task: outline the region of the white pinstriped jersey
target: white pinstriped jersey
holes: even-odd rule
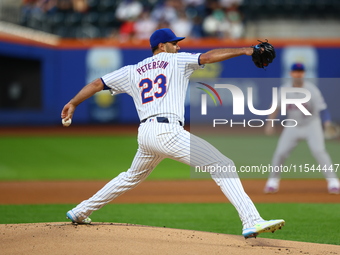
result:
[[[140,120],[153,116],[167,116],[176,115],[173,116],[184,123],[184,103],[190,76],[194,70],[205,67],[199,64],[199,59],[200,53],[160,53],[146,59],[134,65],[127,66],[103,76],[102,79],[106,86],[108,86],[113,94],[123,93],[127,93],[133,98]]]

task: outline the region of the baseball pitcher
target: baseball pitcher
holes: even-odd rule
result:
[[[272,62],[275,55],[274,47],[267,42],[260,42],[256,47],[221,49],[215,49],[202,54],[178,53],[180,48],[178,42],[184,39],[184,37],[178,37],[168,28],[156,30],[151,36],[149,41],[154,55],[134,65],[129,65],[105,75],[88,84],[72,99],[64,107],[60,116],[66,121],[71,119],[77,106],[82,102],[96,93],[104,89],[109,89],[112,94],[127,93],[132,97],[141,122],[138,131],[138,150],[129,169],[121,173],[90,198],[82,202],[78,206],[67,212],[67,216],[73,223],[84,224],[92,223],[89,217],[92,212],[99,209],[120,195],[141,183],[164,158],[170,158],[194,166],[212,166],[216,165],[233,166],[234,162],[222,154],[210,144],[204,140],[191,134],[183,128],[184,122],[184,104],[186,92],[190,76],[197,69],[204,68],[205,64],[213,63],[244,55],[252,56],[256,66],[262,68]],[[244,238],[256,237],[259,233],[276,231],[284,225],[284,220],[274,220],[266,221],[262,219],[250,198],[245,192],[239,179],[237,173],[223,173],[215,172],[210,174],[225,195],[235,207],[238,212],[243,225],[243,233]]]

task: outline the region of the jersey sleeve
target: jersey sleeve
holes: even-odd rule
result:
[[[205,65],[201,65],[199,62],[199,58],[201,54],[202,53],[177,53],[178,55],[177,59],[179,68],[181,69],[186,77],[189,78],[193,71],[199,69],[203,69]]]
[[[321,92],[316,86],[311,84],[310,86],[313,91],[312,97],[314,97],[313,104],[314,110],[315,108],[317,112],[319,112],[323,110],[327,109],[327,105]]]
[[[129,74],[129,68],[130,67],[126,66],[117,70],[107,74],[102,77],[101,78],[101,79],[106,86],[110,89],[111,93],[111,94],[128,93],[129,93],[130,88],[129,83],[130,85]]]

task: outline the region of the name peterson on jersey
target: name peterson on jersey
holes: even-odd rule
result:
[[[161,68],[165,69],[168,65],[170,63],[163,61],[155,61],[148,63],[144,65],[139,68],[137,68],[137,72],[141,75],[143,73],[144,73],[149,70],[154,69]]]

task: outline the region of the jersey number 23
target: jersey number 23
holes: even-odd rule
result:
[[[141,80],[138,86],[142,88],[141,95],[142,103],[144,104],[153,101],[155,96],[155,98],[159,98],[163,96],[166,92],[166,79],[165,75],[161,74],[160,74],[152,81],[151,79],[147,78]],[[153,94],[149,92],[153,89],[153,85],[157,85],[157,91]]]

